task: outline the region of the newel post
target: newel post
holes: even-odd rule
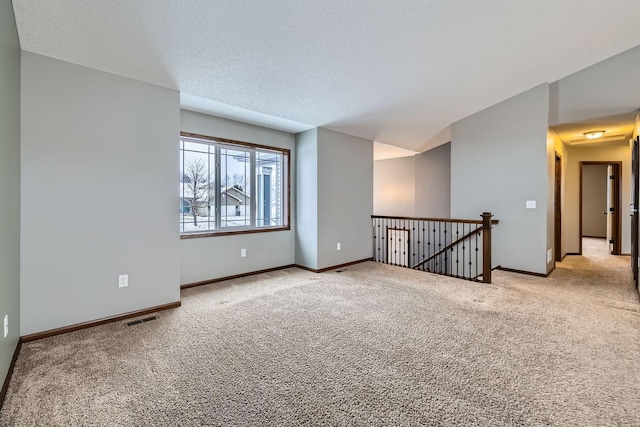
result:
[[[491,233],[492,219],[493,215],[489,212],[485,212],[482,214],[483,226],[483,273],[482,275],[484,283],[491,283],[491,255],[492,251],[491,246]]]

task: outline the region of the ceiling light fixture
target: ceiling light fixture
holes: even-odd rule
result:
[[[597,130],[599,131],[595,131],[585,132],[583,135],[588,139],[596,139],[601,137],[606,132],[602,130]]]

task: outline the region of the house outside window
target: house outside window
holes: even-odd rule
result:
[[[180,228],[181,238],[205,237],[219,235],[280,230],[289,229],[290,208],[289,203],[289,150],[249,143],[193,134],[181,133],[180,142]]]

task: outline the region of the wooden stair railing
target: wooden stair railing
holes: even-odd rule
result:
[[[372,216],[374,231],[374,259],[377,261],[469,280],[491,283],[491,225],[499,224],[499,220],[493,220],[490,212],[484,212],[481,220],[454,219]],[[462,237],[457,237],[459,233],[462,226]],[[457,238],[452,242],[454,233]],[[478,240],[480,234],[482,239]],[[480,256],[480,246],[482,251]],[[462,248],[462,258],[460,253]]]

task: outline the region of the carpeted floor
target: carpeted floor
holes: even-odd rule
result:
[[[640,305],[631,281],[627,258],[605,255],[603,241],[585,240],[584,256],[568,256],[548,279],[494,271],[494,283],[488,286],[370,262],[349,267],[340,272],[317,274],[294,268],[182,291],[183,307],[159,313],[157,320],[129,327],[120,322],[24,344],[0,418],[1,426],[322,426],[431,425],[454,426],[640,426]]]

